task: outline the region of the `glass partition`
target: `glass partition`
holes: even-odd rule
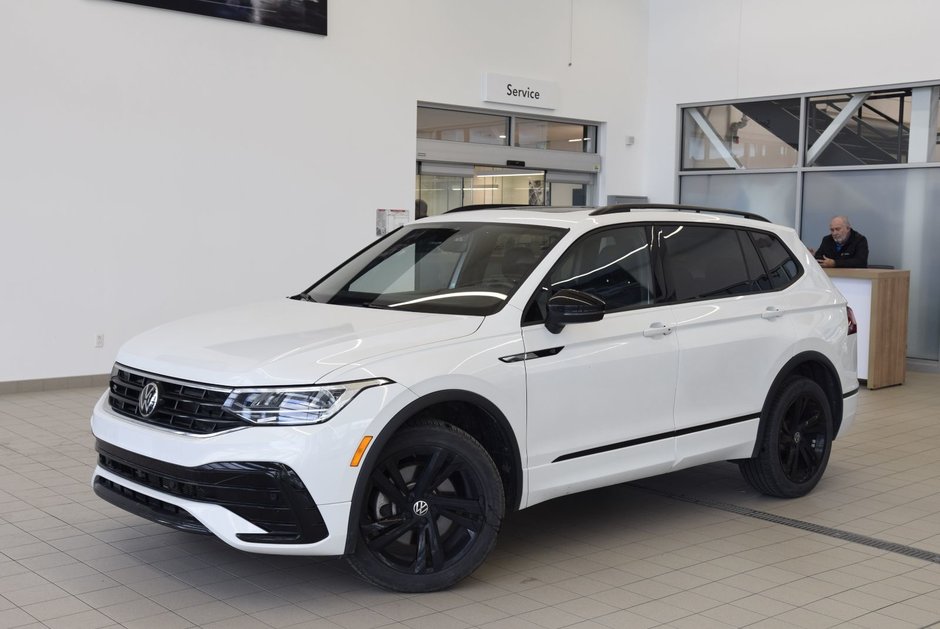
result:
[[[841,94],[812,97],[808,100],[807,116],[807,144],[808,165],[822,166],[875,165],[906,163],[908,159],[908,146],[910,133],[911,89],[866,93]],[[815,151],[818,141],[820,150]]]
[[[940,84],[910,84],[810,94],[782,99],[690,105],[682,107],[678,183],[681,202],[753,211],[785,226],[800,222],[800,235],[810,248],[818,247],[833,215],[846,215],[869,240],[871,265],[888,265],[911,270],[911,288],[908,357],[936,361],[940,359],[940,247],[934,245],[940,234]]]
[[[737,173],[733,174],[687,175],[680,179],[680,203],[748,211],[760,215],[775,223],[792,227],[796,224],[796,209],[797,175],[793,173]]]
[[[526,148],[556,150],[576,152],[596,153],[597,133],[597,126],[536,119],[515,118],[514,146]]]
[[[417,138],[494,145],[508,145],[509,129],[509,116],[504,116],[418,106],[417,111]]]
[[[796,98],[687,108],[683,110],[682,129],[682,170],[704,169],[787,168],[797,166],[800,125],[800,99]]]
[[[804,181],[802,231],[804,244],[815,249],[828,232],[828,223],[834,215],[846,215],[854,229],[867,237],[870,249],[869,264],[884,264],[911,271],[908,348],[908,357],[937,361],[940,357],[940,273],[940,249],[935,245],[940,239],[940,169],[917,168],[900,170],[861,170],[806,173]]]

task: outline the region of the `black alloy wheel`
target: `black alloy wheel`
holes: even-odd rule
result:
[[[795,377],[786,382],[770,407],[759,453],[756,457],[740,462],[739,466],[744,477],[754,488],[765,494],[780,497],[798,497],[806,494],[816,485],[822,476],[828,463],[833,437],[833,425],[830,406],[823,390],[816,382],[804,377]]]
[[[493,547],[505,507],[502,483],[496,467],[483,447],[466,432],[443,422],[425,421],[403,430],[391,440],[370,472],[364,500],[359,512],[359,537],[354,554],[348,558],[354,569],[367,580],[384,588],[405,592],[425,592],[446,588],[467,576],[479,566]]]
[[[777,448],[784,474],[792,482],[798,484],[804,483],[814,477],[819,470],[828,445],[829,437],[824,426],[823,404],[811,396],[801,396],[796,398],[786,411],[780,425]]]

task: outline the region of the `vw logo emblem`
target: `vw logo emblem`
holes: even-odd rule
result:
[[[422,517],[428,514],[429,506],[427,502],[423,500],[419,500],[414,503],[413,508],[415,515]]]
[[[142,389],[139,395],[138,402],[138,409],[141,416],[146,418],[151,416],[157,408],[159,397],[159,388],[156,382],[148,382]]]

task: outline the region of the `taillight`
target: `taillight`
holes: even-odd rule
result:
[[[848,335],[857,334],[857,322],[852,308],[847,305],[846,307],[847,311],[848,331]]]

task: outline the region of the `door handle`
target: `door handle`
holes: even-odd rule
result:
[[[761,318],[769,320],[781,317],[785,314],[784,310],[778,307],[774,306],[768,306],[765,311],[761,313]]]
[[[664,336],[669,334],[672,332],[672,328],[667,326],[661,322],[654,322],[646,329],[642,333],[644,337],[648,337]]]

